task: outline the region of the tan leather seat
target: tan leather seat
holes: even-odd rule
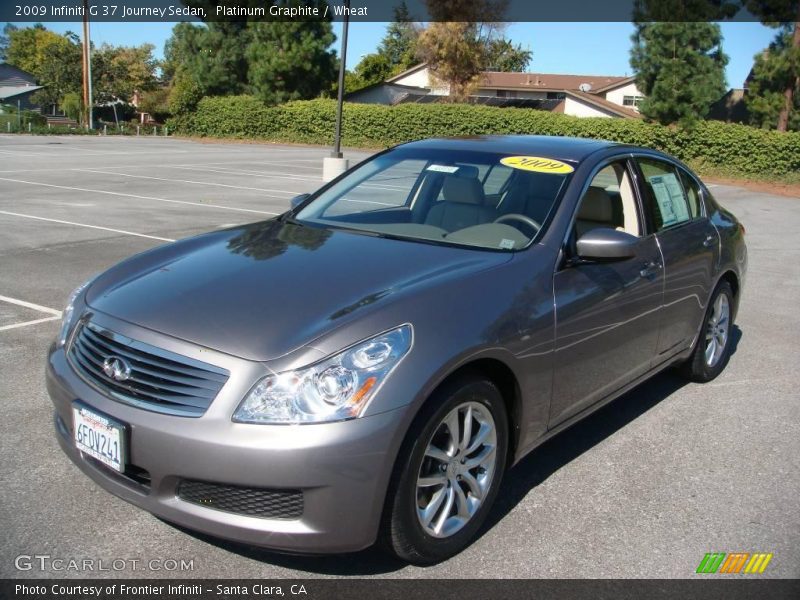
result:
[[[442,190],[443,200],[437,202],[430,208],[424,223],[444,229],[449,232],[480,224],[492,222],[496,217],[496,211],[485,204],[486,200],[482,184],[477,177],[477,169],[473,170],[461,168],[458,173],[445,175]]]
[[[582,199],[580,207],[576,218],[576,232],[579,237],[588,231],[595,228],[602,227],[615,228],[613,206],[611,197],[604,189],[597,187],[589,187]]]

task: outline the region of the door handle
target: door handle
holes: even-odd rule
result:
[[[711,247],[713,245],[715,237],[711,234],[708,234],[703,242],[703,246],[707,248]]]
[[[649,261],[643,265],[640,271],[640,276],[643,278],[649,278],[656,274],[662,267],[661,263],[657,261]]]

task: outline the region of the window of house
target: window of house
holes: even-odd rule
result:
[[[563,92],[547,92],[546,98],[552,100],[560,100],[565,98],[565,93]]]
[[[630,96],[627,95],[623,97],[623,106],[638,107],[643,99],[643,96],[634,96],[630,95]]]
[[[645,207],[652,220],[654,228],[658,231],[690,221],[693,217],[693,212],[690,207],[676,168],[669,163],[655,159],[645,158],[638,158],[638,162],[644,176],[644,184],[646,198]],[[698,205],[696,203],[694,214],[697,214]]]

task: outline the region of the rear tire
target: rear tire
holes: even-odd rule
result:
[[[460,552],[471,542],[484,522],[497,495],[505,466],[508,443],[508,427],[506,409],[500,392],[492,382],[482,377],[472,376],[455,379],[441,387],[422,409],[409,430],[396,462],[388,495],[383,525],[383,542],[393,554],[405,561],[421,565],[437,563]]]
[[[731,337],[733,321],[734,296],[730,284],[726,281],[722,281],[717,287],[709,303],[701,329],[692,354],[687,361],[680,366],[681,373],[689,380],[702,383],[710,381],[717,377],[724,369],[730,356]]]

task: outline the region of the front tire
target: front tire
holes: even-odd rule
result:
[[[732,334],[734,298],[731,286],[727,281],[722,281],[718,286],[709,303],[704,321],[693,352],[689,358],[681,367],[682,374],[692,381],[703,383],[710,381],[717,377],[725,367],[729,359]]]
[[[508,443],[508,423],[503,399],[497,387],[482,376],[456,379],[438,390],[423,408],[410,429],[397,460],[389,492],[384,522],[384,541],[392,553],[406,561],[417,564],[433,564],[457,554],[470,543],[484,522],[497,495],[505,466]]]

